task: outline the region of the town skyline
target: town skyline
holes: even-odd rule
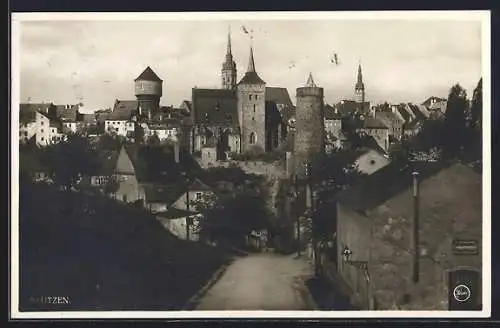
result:
[[[178,105],[184,100],[191,100],[191,88],[220,88],[220,70],[226,51],[228,30],[231,30],[232,51],[237,67],[239,81],[247,69],[250,44],[253,44],[256,70],[269,86],[285,87],[295,103],[295,89],[305,84],[308,74],[312,73],[316,83],[325,89],[326,103],[335,103],[344,99],[352,99],[358,64],[362,66],[367,100],[373,104],[383,102],[411,102],[420,103],[430,96],[446,97],[452,85],[458,83],[465,88],[469,97],[481,76],[481,25],[479,21],[402,21],[373,20],[369,21],[335,20],[283,21],[270,19],[259,21],[212,21],[25,21],[21,23],[20,58],[20,102],[84,103],[84,109],[90,111],[112,107],[115,99],[135,99],[133,80],[149,65],[163,81],[162,105]],[[335,53],[340,64],[331,63]],[[245,30],[253,30],[253,41]]]

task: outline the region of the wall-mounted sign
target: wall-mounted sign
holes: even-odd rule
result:
[[[452,250],[455,255],[477,255],[479,252],[478,242],[477,240],[469,239],[454,239],[452,245]]]

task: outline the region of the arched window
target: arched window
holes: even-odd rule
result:
[[[252,98],[252,95],[250,93],[249,95],[249,100],[253,99]]]
[[[255,144],[256,142],[256,137],[255,133],[252,132],[250,135],[249,140],[250,144]]]

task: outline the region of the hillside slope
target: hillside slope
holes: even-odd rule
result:
[[[20,310],[73,310],[77,309],[92,310],[164,310],[181,308],[192,295],[207,282],[215,271],[230,260],[230,254],[206,245],[179,240],[163,228],[160,222],[147,212],[100,196],[77,193],[62,193],[47,185],[27,183],[20,183]],[[40,304],[40,297],[59,296],[70,299],[70,304]]]

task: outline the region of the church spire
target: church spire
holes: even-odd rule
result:
[[[364,103],[365,101],[365,87],[363,81],[362,70],[361,65],[362,64],[358,63],[358,68],[357,81],[355,85],[355,96],[356,102],[360,103]]]
[[[249,62],[247,72],[256,72],[255,67],[253,51],[253,45],[250,46],[250,51]]]
[[[233,59],[231,45],[231,31],[229,26],[228,30],[227,41],[227,51],[225,56],[225,60],[222,65],[222,89],[233,89],[236,85],[237,72],[236,68],[236,64]]]
[[[226,56],[230,56],[232,57],[231,40],[231,30],[229,26],[228,30],[228,34],[227,47],[227,51]]]
[[[358,65],[357,85],[357,87],[362,87],[363,83],[362,74],[362,70],[360,62]]]

